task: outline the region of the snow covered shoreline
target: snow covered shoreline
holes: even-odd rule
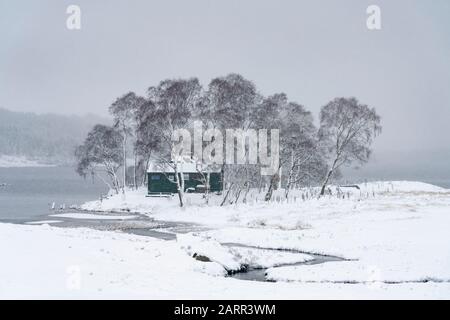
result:
[[[43,163],[39,161],[27,159],[26,157],[18,156],[14,156],[0,155],[0,168],[17,168],[38,167],[51,167],[55,166],[55,165]]]
[[[18,297],[62,298],[227,299],[290,299],[313,298],[364,299],[448,299],[450,295],[450,236],[447,229],[450,224],[450,191],[426,184],[407,182],[378,183],[364,184],[355,196],[343,199],[327,198],[284,203],[268,203],[255,202],[244,205],[223,207],[205,206],[193,195],[190,207],[178,209],[176,199],[146,198],[143,191],[85,204],[82,209],[99,211],[120,210],[145,214],[158,220],[195,222],[207,226],[209,230],[177,234],[177,240],[166,241],[116,232],[109,232],[86,229],[65,229],[47,226],[29,226],[0,224],[0,250],[6,263],[0,266],[0,296],[7,298]],[[240,269],[244,265],[268,268],[266,278],[277,282],[242,281],[226,277],[227,271]],[[308,265],[300,263],[311,260],[309,253],[339,256],[347,260]],[[276,249],[289,249],[295,251],[285,252]]]

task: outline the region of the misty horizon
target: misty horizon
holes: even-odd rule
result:
[[[31,3],[24,1],[0,4],[0,32],[3,40],[0,46],[0,107],[11,111],[73,115],[91,114],[108,117],[108,107],[118,97],[129,91],[145,96],[147,89],[165,79],[198,77],[204,87],[215,77],[235,72],[254,82],[264,96],[285,92],[289,99],[303,105],[312,112],[317,124],[319,109],[335,97],[354,97],[377,110],[383,121],[383,132],[375,141],[373,155],[365,171],[375,166],[377,171],[383,171],[385,166],[410,168],[421,167],[438,175],[448,175],[448,170],[442,158],[450,149],[448,142],[450,111],[450,66],[449,19],[450,5],[446,0],[427,3],[420,1],[376,1],[382,11],[382,30],[371,31],[366,28],[366,8],[372,1],[349,1],[344,5],[331,1],[309,2],[287,1],[281,6],[274,1],[232,1],[217,3],[175,1],[170,3],[137,1],[132,4],[113,0],[106,5],[84,1],[76,1],[82,11],[82,29],[73,31],[66,28],[68,1]],[[424,159],[416,159],[422,152]]]

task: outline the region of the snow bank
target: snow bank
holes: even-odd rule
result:
[[[393,265],[388,268],[381,267],[377,264],[368,264],[363,261],[344,261],[342,262],[332,262],[316,265],[306,265],[271,268],[267,270],[267,279],[275,281],[323,282],[338,283],[361,283],[365,284],[388,283],[394,284],[401,283],[417,283],[430,281],[435,282],[450,282],[450,276],[448,273],[436,272],[432,269],[423,270],[421,274],[411,275],[406,272],[403,265]]]
[[[268,268],[281,265],[287,264],[291,264],[302,263],[313,260],[312,256],[304,254],[289,252],[285,252],[274,250],[269,250],[254,248],[238,247],[234,246],[236,247],[231,247],[231,251],[237,256],[243,265],[249,266],[253,268]]]
[[[143,187],[138,190],[127,190],[125,194],[122,193],[118,194],[112,194],[106,199],[87,202],[81,206],[82,210],[101,212],[99,211],[112,212],[137,212],[145,214],[147,213],[151,213],[160,208],[163,208],[171,205],[175,207],[175,201],[171,201],[173,198],[151,198],[147,197],[147,190]]]
[[[206,258],[223,266],[227,272],[239,271],[247,267],[256,268],[267,268],[285,264],[299,263],[309,261],[313,259],[310,255],[289,252],[285,252],[274,250],[266,250],[257,248],[245,247],[231,244],[227,245],[222,244],[208,236],[209,233],[202,234],[191,234],[177,235],[177,241],[182,249],[186,251],[189,256]]]
[[[18,156],[14,156],[0,155],[0,168],[4,168],[23,167],[49,167],[54,166],[54,165],[42,163],[38,161],[34,160],[28,159],[25,157]]]
[[[177,241],[180,245],[180,247],[186,251],[189,256],[193,257],[197,256],[202,256],[208,259],[221,265],[228,271],[235,271],[240,270],[242,266],[237,259],[235,255],[233,255],[229,249],[220,245],[218,242],[201,236],[190,234],[178,234],[177,237]]]
[[[66,213],[62,214],[57,214],[49,215],[53,217],[64,218],[76,219],[95,220],[128,220],[137,218],[139,216],[133,215],[112,215],[96,214],[76,213]]]
[[[163,220],[183,221],[192,222],[213,226],[234,225],[253,227],[264,227],[268,223],[273,227],[284,229],[302,229],[311,227],[306,221],[292,219],[286,220],[286,216],[293,218],[289,213],[296,212],[301,208],[305,212],[315,211],[320,214],[329,210],[346,211],[351,210],[356,207],[362,207],[366,204],[377,204],[381,205],[395,201],[397,206],[401,202],[399,197],[404,199],[405,193],[415,196],[417,201],[422,201],[426,206],[426,201],[434,200],[434,194],[445,196],[450,194],[450,190],[420,182],[394,181],[390,182],[374,182],[359,184],[359,189],[340,187],[344,199],[337,199],[335,195],[322,197],[319,201],[315,196],[302,201],[302,197],[310,191],[306,189],[292,191],[289,201],[280,196],[283,201],[267,203],[263,201],[264,193],[258,194],[254,189],[250,194],[248,204],[231,205],[220,207],[222,196],[211,194],[209,206],[205,204],[201,194],[185,194],[186,207],[180,209],[177,197],[146,197],[147,191],[144,187],[136,191],[130,190],[124,194],[112,195],[107,199],[93,201],[83,204],[81,209],[91,211],[135,212],[150,215],[155,218]],[[279,189],[276,193],[282,195],[284,191]],[[336,187],[331,186],[332,191],[336,194]]]
[[[38,225],[51,224],[60,223],[63,221],[57,220],[43,220],[39,221],[31,221],[26,223],[26,224],[33,225]]]
[[[358,184],[363,192],[389,192],[393,193],[404,192],[429,192],[434,193],[450,192],[450,190],[437,186],[426,183],[413,181],[380,181],[376,182],[373,182]]]

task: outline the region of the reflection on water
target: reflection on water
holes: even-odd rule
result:
[[[19,220],[32,219],[35,217],[48,214],[51,205],[54,201],[58,207],[64,204],[68,207],[72,205],[79,205],[87,201],[94,200],[108,191],[101,181],[84,180],[76,174],[74,168],[68,167],[41,167],[39,168],[0,168],[0,184],[7,184],[4,186],[0,187],[0,220],[15,222]]]

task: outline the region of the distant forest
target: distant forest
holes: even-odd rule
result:
[[[92,115],[80,116],[70,116],[51,114],[42,114],[14,112],[0,108],[0,155],[23,156],[32,159],[38,159],[57,164],[65,164],[74,162],[74,148],[81,143],[90,129],[97,123],[109,124],[108,119]]]

